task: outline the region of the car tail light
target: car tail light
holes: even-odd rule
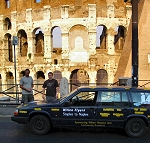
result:
[[[18,109],[16,109],[14,113],[14,116],[18,116]]]

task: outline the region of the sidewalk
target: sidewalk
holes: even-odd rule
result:
[[[15,110],[18,105],[0,105],[0,117],[11,117],[13,114]]]

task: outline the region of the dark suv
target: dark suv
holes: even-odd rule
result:
[[[143,136],[145,132],[147,127],[149,127],[150,123],[150,90],[137,88],[113,87],[80,87],[73,91],[68,95],[56,100],[52,101],[37,101],[31,102],[26,105],[20,105],[16,110],[11,118],[13,122],[14,121],[20,123],[29,124],[30,128],[34,134],[46,134],[53,127],[82,127],[87,128],[91,127],[100,128],[123,128],[129,137],[138,137]]]

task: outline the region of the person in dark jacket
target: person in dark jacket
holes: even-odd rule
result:
[[[43,99],[48,101],[49,100],[56,100],[54,99],[58,98],[59,85],[57,80],[53,78],[53,74],[54,73],[50,72],[48,74],[48,80],[45,81],[42,87],[43,87],[43,92],[42,97]],[[45,91],[46,89],[46,93],[45,95]]]

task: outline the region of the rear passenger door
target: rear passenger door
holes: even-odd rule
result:
[[[117,126],[119,127],[123,125],[124,121],[128,115],[130,115],[131,110],[130,109],[129,103],[128,92],[124,91],[103,91],[98,94],[98,101],[97,124],[99,126],[108,127],[106,126],[117,127]]]

